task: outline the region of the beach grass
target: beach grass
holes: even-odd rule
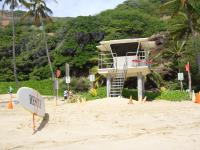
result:
[[[7,94],[10,86],[13,88],[13,93],[16,93],[19,88],[22,87],[29,87],[34,89],[38,91],[40,94],[45,95],[53,95],[53,84],[52,80],[48,79],[44,80],[42,80],[40,81],[36,80],[22,81],[21,80],[20,85],[18,88],[15,83],[16,82],[0,82],[0,94]],[[92,96],[88,91],[84,92],[73,92],[73,93],[85,98],[88,100],[91,100],[98,99],[106,97],[106,87],[100,87],[96,89],[97,91],[97,96]],[[63,87],[60,87],[59,92],[59,96],[63,97]]]
[[[0,82],[0,94],[7,94],[9,90],[9,86],[11,86],[13,89],[13,93],[16,93],[19,88],[22,87],[29,87],[39,91],[40,94],[45,95],[53,95],[53,84],[52,80],[48,79],[44,80],[37,81],[39,80],[37,80],[21,81],[19,87],[16,86],[15,82]],[[156,92],[150,91],[145,91],[145,96],[147,96],[147,99],[150,100],[161,100],[176,101],[180,101],[189,100],[189,94],[186,92],[182,92],[178,90],[167,90],[163,91]],[[92,96],[88,91],[84,92],[74,92],[74,94],[76,94],[82,97],[86,98],[86,100],[91,100],[105,98],[106,96],[106,87],[104,86],[96,89],[97,93],[97,96]],[[130,98],[131,95],[133,99],[137,100],[137,90],[135,89],[129,89],[125,88],[122,93],[123,97],[128,98]],[[59,96],[63,97],[63,89],[62,86],[59,90]]]

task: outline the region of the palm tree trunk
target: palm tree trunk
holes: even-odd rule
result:
[[[50,57],[49,52],[47,41],[46,35],[45,28],[43,21],[42,22],[42,28],[44,41],[45,45],[46,53],[48,59],[48,63],[50,68],[52,78],[53,84],[53,95],[57,94],[56,93],[56,91],[55,84],[56,84],[55,81],[56,83],[55,76],[53,70],[51,61]]]
[[[14,14],[14,10],[13,5],[11,9],[12,15],[12,23],[13,37],[13,42],[12,40],[13,44],[12,52],[13,56],[13,70],[15,81],[17,86],[19,86],[19,82],[17,76],[16,60],[15,45],[15,29]],[[14,2],[13,0],[12,0],[12,6]]]
[[[48,48],[46,36],[45,27],[43,21],[42,21],[43,35],[45,45],[46,53],[48,59],[48,63],[50,68],[52,79],[53,81],[55,77],[54,74],[52,67],[52,63],[51,62]]]
[[[192,34],[192,42],[194,50],[196,54],[196,60],[198,68],[198,74],[200,74],[200,51],[199,53],[196,41],[196,34],[193,28],[192,23],[190,20],[191,24],[190,22],[191,25],[190,26]]]
[[[187,11],[187,13],[189,21],[189,27],[191,31],[192,35],[192,43],[194,50],[196,54],[196,60],[198,68],[198,74],[200,74],[200,51],[199,53],[198,48],[196,42],[196,34],[194,29],[193,24],[192,18],[190,13]]]

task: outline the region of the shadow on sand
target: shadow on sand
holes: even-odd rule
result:
[[[47,113],[45,113],[45,116],[44,116],[42,121],[39,126],[34,132],[33,134],[37,133],[37,132],[42,130],[46,125],[49,121],[49,114]]]

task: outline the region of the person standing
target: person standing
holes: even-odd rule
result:
[[[68,91],[66,90],[65,89],[63,95],[64,93],[64,100],[67,100],[68,96]]]
[[[12,86],[9,86],[8,93],[9,93],[11,98],[12,98],[13,89]]]

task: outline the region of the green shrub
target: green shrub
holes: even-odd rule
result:
[[[96,89],[97,95],[98,96],[93,96],[88,92],[81,92],[77,94],[81,96],[79,97],[86,98],[86,100],[91,100],[105,98],[106,96],[106,87],[100,87]]]
[[[97,95],[97,90],[93,88],[89,90],[89,93],[92,95],[90,96],[96,97]]]
[[[138,100],[138,94],[137,89],[125,89],[127,88],[123,89],[122,96],[126,98],[130,98],[131,95],[133,99]],[[145,97],[146,95],[149,100],[153,100],[160,95],[160,92],[145,91]]]
[[[183,92],[176,90],[163,90],[160,92],[145,91],[145,96],[147,96],[147,99],[150,100],[156,100],[154,99],[161,100],[178,101],[189,100],[189,94],[187,92]],[[131,95],[133,99],[137,100],[138,98],[138,94],[136,89],[124,89],[122,95],[124,96],[122,97],[130,98]]]
[[[171,81],[163,83],[165,84],[164,87],[169,90],[171,91],[172,90],[176,90],[180,89],[180,83],[177,79],[176,81]]]
[[[189,97],[189,93],[185,92],[177,91],[179,90],[171,91],[168,90],[161,92],[160,96],[159,96],[155,99],[160,99],[172,101],[178,101],[189,100],[190,98]]]
[[[132,98],[136,100],[137,98],[138,100],[138,96],[137,91],[136,89],[123,89],[122,96],[126,98],[130,98],[131,95],[132,97]]]
[[[88,91],[90,86],[90,82],[89,82],[88,78],[84,77],[77,78],[73,77],[72,79],[71,77],[70,90],[71,90],[75,92],[81,92]]]

